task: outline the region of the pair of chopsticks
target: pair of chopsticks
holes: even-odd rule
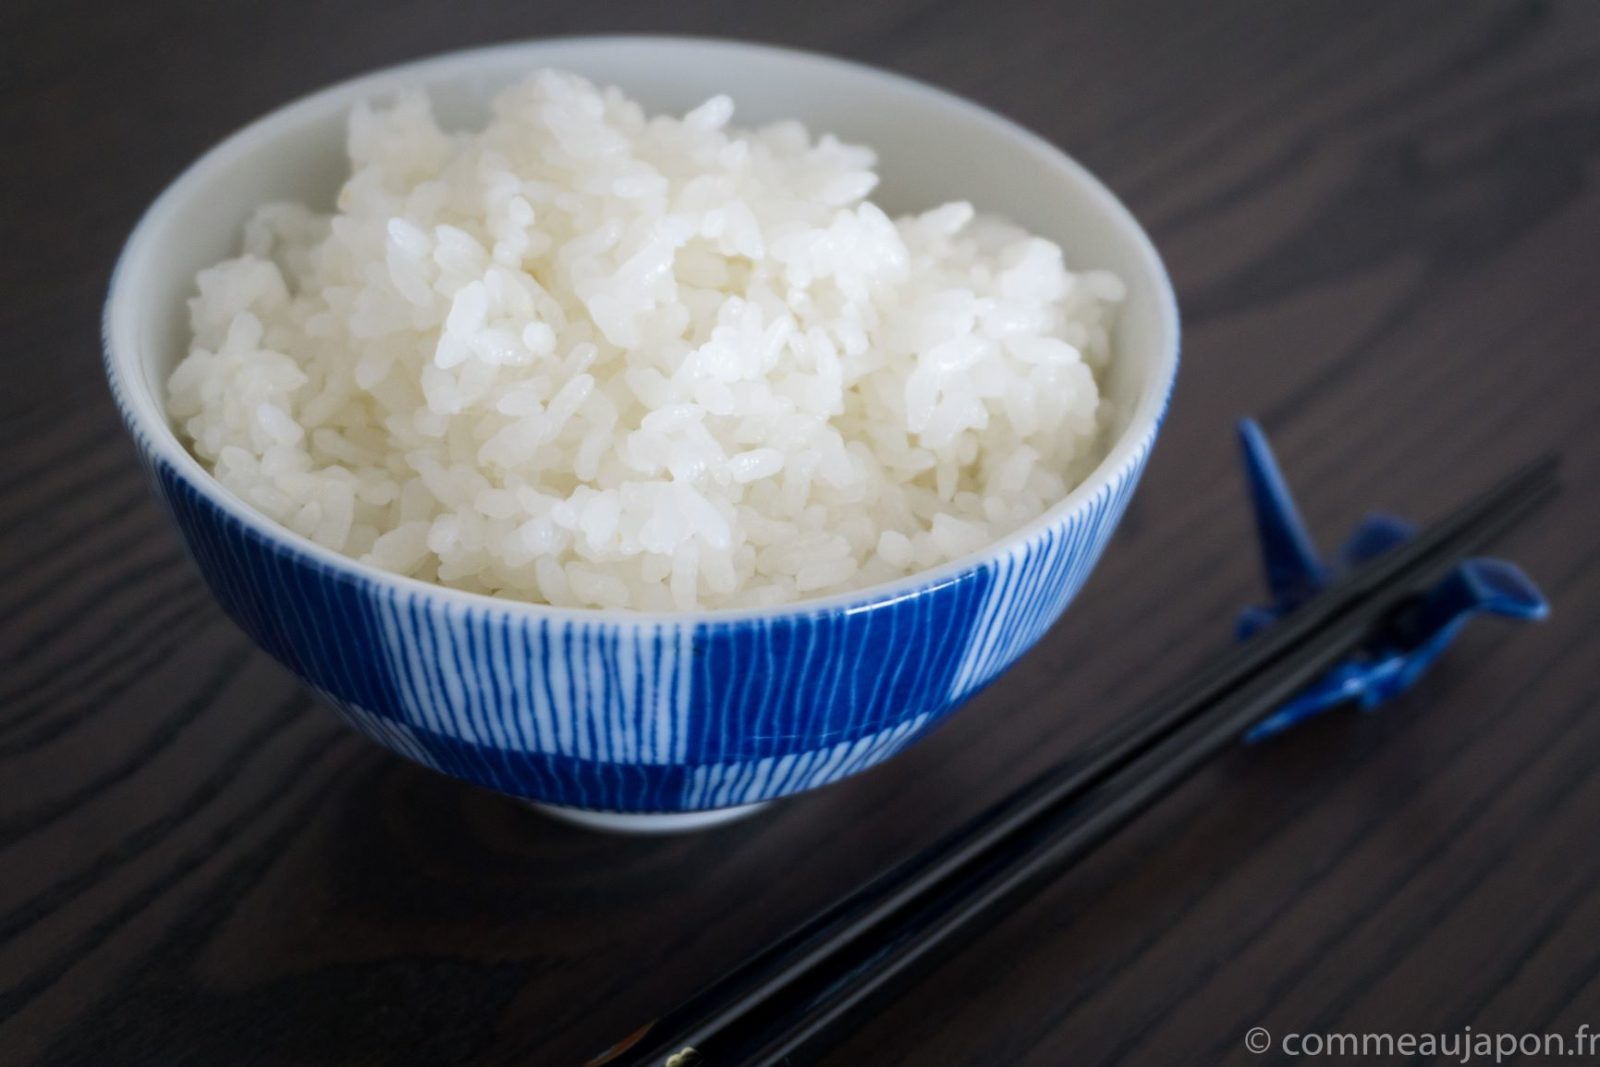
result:
[[[838,902],[594,1060],[588,1066],[725,1067],[803,1062],[884,992],[1010,909],[1163,797],[1318,676],[1360,649],[1379,627],[1436,583],[1469,554],[1515,524],[1556,491],[1558,460],[1549,455],[1522,467],[1439,522],[1352,573],[1268,630],[1164,692],[1129,727],[1087,760],[1052,769],[938,843]]]

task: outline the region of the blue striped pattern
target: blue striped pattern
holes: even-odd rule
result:
[[[386,669],[398,688],[399,703],[374,707],[376,712],[429,732],[496,749],[553,754],[611,763],[668,764],[685,760],[689,747],[690,630],[681,626],[641,625],[628,627],[527,617],[455,605],[434,608],[422,598],[390,589],[376,598]]]
[[[735,765],[794,750],[797,742],[807,751],[875,736],[903,722],[947,710],[952,677],[991,581],[989,570],[976,569],[927,592],[860,612],[789,613],[765,619],[701,624],[696,628],[691,747],[707,765]]]
[[[1048,528],[1043,535],[1002,556],[992,564],[993,580],[982,604],[950,692],[950,700],[960,702],[997,677],[1053,625],[1087,579],[1124,512],[1143,468],[1145,455],[1142,451],[1132,469],[1106,485],[1062,523]]]
[[[588,810],[655,812],[700,810],[758,801],[813,788],[872,766],[919,737],[1012,663],[1053,624],[1091,571],[1133,492],[1150,442],[1089,500],[1008,553],[907,596],[819,611],[800,606],[767,616],[632,622],[614,616],[536,612],[488,601],[467,603],[310,558],[268,524],[242,520],[139,440],[143,458],[197,565],[228,614],[259,644],[327,698],[357,730],[421,765],[513,795]]]

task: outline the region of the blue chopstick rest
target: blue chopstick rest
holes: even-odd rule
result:
[[[1547,617],[1549,604],[1535,584],[1517,566],[1503,560],[1476,558],[1463,561],[1441,582],[1391,619],[1355,656],[1333,668],[1246,734],[1245,741],[1255,741],[1278,733],[1311,716],[1349,700],[1368,710],[1410,687],[1444,651],[1472,616],[1488,613],[1522,621]],[[1239,639],[1244,640],[1301,606],[1343,572],[1370,560],[1414,535],[1414,526],[1393,516],[1373,514],[1361,522],[1333,562],[1319,558],[1262,430],[1253,420],[1244,419],[1239,428],[1247,481],[1255,516],[1271,604],[1244,610],[1236,626]]]

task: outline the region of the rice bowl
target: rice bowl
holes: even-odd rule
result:
[[[214,596],[253,640],[313,687],[356,728],[399,754],[437,770],[610,828],[642,830],[708,825],[742,806],[816,787],[878,763],[925,733],[1027,650],[1075,597],[1121,517],[1156,438],[1176,370],[1178,327],[1171,286],[1157,255],[1131,215],[1082,167],[1013,123],[930,87],[852,63],[754,44],[665,38],[590,38],[519,43],[423,60],[333,87],[277,111],[229,138],[190,167],[147,211],[118,261],[106,310],[106,367],[111,389],[158,493]],[[445,129],[483,129],[493,94],[544,66],[576,71],[597,83],[624,85],[653,111],[681,115],[727,90],[750,126],[794,115],[800,99],[809,125],[876,148],[882,184],[872,195],[888,214],[912,214],[964,196],[1069,250],[1074,265],[1113,272],[1127,287],[1111,330],[1115,357],[1097,374],[1103,442],[1092,470],[1034,520],[961,557],[883,584],[771,606],[662,611],[563,607],[470,591],[396,573],[330,549],[270,518],[217,479],[180,437],[166,411],[167,383],[194,343],[187,304],[199,272],[239,253],[239,233],[262,204],[299,201],[328,211],[348,174],[347,123],[353,107],[423,85]]]

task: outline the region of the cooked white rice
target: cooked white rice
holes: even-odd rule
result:
[[[1068,272],[1058,245],[984,217],[961,201],[893,221],[866,198],[877,183],[873,151],[784,122],[749,131],[730,128],[731,100],[716,96],[682,118],[650,117],[625,95],[562,72],[542,71],[500,94],[482,132],[444,133],[421,93],[353,112],[347,133],[351,172],[331,217],[291,203],[263,206],[245,228],[242,255],[200,272],[192,305],[193,349],[170,378],[169,413],[222,483],[278,522],[329,548],[396,572],[472,591],[561,605],[660,610],[768,605],[881,583],[972,552],[1043,512],[1099,459],[1099,387],[1120,280],[1102,271]]]

